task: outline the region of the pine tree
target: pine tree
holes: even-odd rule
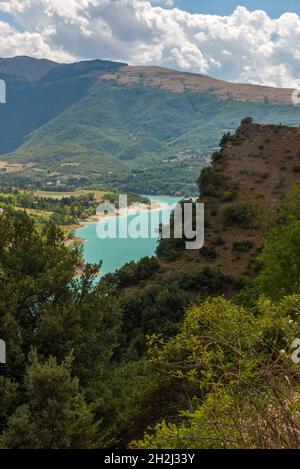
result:
[[[34,449],[83,448],[96,448],[98,424],[94,422],[94,417],[92,412],[79,389],[79,383],[77,378],[72,377],[71,372],[72,357],[68,357],[59,365],[54,357],[50,357],[47,361],[42,362],[35,351],[30,353],[30,363],[27,369],[25,380],[26,392],[26,403],[18,407],[13,415],[9,418],[7,427],[0,440],[1,448],[18,449],[30,448]]]

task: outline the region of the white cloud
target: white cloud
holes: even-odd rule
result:
[[[52,50],[41,34],[36,32],[19,32],[3,21],[0,21],[0,57],[6,57],[18,55],[27,55],[37,57],[41,57],[56,60],[70,61],[71,56],[62,50],[63,49]]]
[[[245,7],[239,7],[229,16],[204,15],[189,13],[177,8],[169,9],[163,8],[164,4],[172,4],[172,0],[157,0],[155,5],[147,0],[63,0],[0,0],[0,10],[13,16],[14,20],[20,27],[20,31],[0,21],[0,56],[9,56],[23,54],[54,59],[62,61],[95,58],[105,58],[124,61],[134,64],[156,64],[189,71],[208,74],[228,80],[282,86],[293,86],[300,77],[300,18],[295,14],[287,13],[276,19],[272,19],[263,11],[249,12]]]

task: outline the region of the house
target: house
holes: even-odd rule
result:
[[[99,216],[107,215],[116,213],[116,209],[114,205],[108,202],[104,202],[100,204],[99,204],[96,210],[96,214]]]

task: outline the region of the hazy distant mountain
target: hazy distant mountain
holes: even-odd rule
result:
[[[58,66],[60,64],[44,59],[39,60],[32,58],[24,56],[19,56],[17,57],[0,59],[0,75],[2,79],[14,80],[19,81],[29,81],[31,82],[39,80],[52,69]]]
[[[180,72],[158,67],[131,67],[126,64],[99,60],[67,64],[60,64],[46,60],[38,60],[27,57],[18,57],[11,59],[0,59],[0,77],[7,81],[7,104],[0,107],[0,120],[1,130],[0,149],[1,159],[22,162],[34,162],[36,167],[27,176],[44,182],[51,181],[51,174],[74,181],[83,177],[89,182],[103,182],[111,186],[142,192],[154,191],[161,182],[159,175],[163,175],[172,187],[171,192],[188,192],[190,185],[204,163],[202,155],[215,148],[224,133],[236,128],[243,117],[250,115],[258,122],[294,125],[300,123],[300,110],[291,103],[291,90],[228,83],[205,76]],[[136,173],[145,172],[147,176],[142,187]]]

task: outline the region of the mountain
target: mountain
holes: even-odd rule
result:
[[[192,304],[201,304],[206,298],[222,295],[232,297],[246,287],[237,301],[245,303],[252,308],[257,294],[257,284],[252,282],[261,272],[262,265],[260,256],[269,241],[278,238],[278,243],[270,255],[276,259],[268,272],[272,279],[277,274],[276,281],[272,282],[273,291],[299,292],[299,271],[297,262],[299,258],[300,176],[300,127],[293,127],[257,124],[246,118],[232,136],[223,138],[221,146],[213,155],[211,164],[202,170],[199,182],[201,193],[199,199],[205,206],[205,242],[201,249],[185,250],[185,241],[178,238],[162,239],[159,244],[156,257],[126,264],[118,271],[105,277],[118,289],[119,301],[122,317],[127,318],[122,329],[127,340],[120,345],[126,353],[129,349],[131,358],[146,350],[147,337],[160,333],[162,337],[173,336],[176,325],[181,322]],[[224,312],[221,306],[216,324],[221,331],[220,320]],[[282,243],[282,231],[288,230],[288,241]],[[285,278],[278,279],[276,263],[280,272],[286,271]],[[289,231],[289,223],[294,224],[296,219],[297,231]],[[176,363],[182,363],[181,357],[176,353]],[[197,329],[203,324],[194,318]],[[276,314],[282,310],[276,306]],[[259,311],[254,307],[255,317]],[[187,340],[184,347],[191,342]]]
[[[158,252],[164,270],[180,272],[190,272],[203,266],[236,278],[251,277],[257,276],[257,257],[261,251],[268,228],[280,222],[280,209],[285,195],[300,185],[300,127],[253,124],[252,119],[245,119],[234,134],[223,139],[220,149],[212,155],[212,164],[202,170],[198,183],[201,190],[201,200],[205,205],[205,245],[200,251],[189,251],[184,249],[184,243],[173,239],[162,240]]]
[[[158,67],[131,67],[126,64],[99,60],[65,64],[25,57],[18,57],[11,59],[0,59],[0,75],[7,83],[7,104],[0,107],[1,138],[0,143],[0,159],[8,164],[2,170],[1,178],[42,185],[52,185],[58,178],[67,185],[83,185],[100,184],[107,187],[142,193],[164,193],[189,195],[196,193],[195,179],[201,168],[207,163],[209,153],[216,149],[223,134],[234,130],[244,116],[252,115],[257,122],[266,123],[296,125],[300,122],[300,110],[291,103],[291,90],[229,83],[202,75],[185,73]],[[20,164],[18,173],[15,163]]]
[[[176,71],[168,68],[156,67],[135,66],[129,67],[122,67],[122,73],[116,73],[103,75],[102,79],[112,80],[112,79],[124,84],[139,84],[145,86],[154,86],[177,93],[191,92],[194,93],[210,93],[220,99],[225,100],[231,99],[239,101],[250,102],[264,102],[284,104],[290,104],[292,89],[287,89],[253,85],[249,84],[241,84],[231,83],[203,75]]]
[[[54,68],[58,67],[58,63],[48,60],[44,59],[40,59],[40,60],[24,56],[20,56],[14,58],[0,59],[0,75],[2,79],[10,81],[16,81],[35,82],[39,80],[51,70]]]

